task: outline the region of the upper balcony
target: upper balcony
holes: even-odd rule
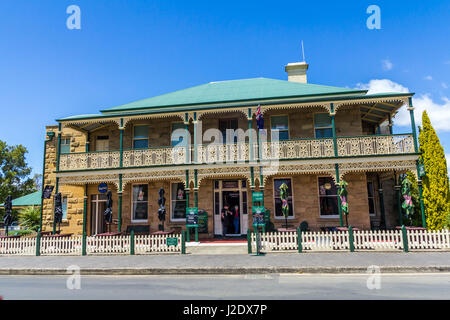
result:
[[[155,147],[143,149],[123,150],[122,155],[122,166],[120,165],[121,159],[121,154],[119,150],[113,151],[106,151],[60,154],[59,171],[70,171],[127,168],[162,166],[171,166],[191,164],[199,165],[204,164],[275,161],[284,160],[300,160],[334,158],[337,150],[337,158],[382,156],[414,154],[414,139],[412,134],[396,134],[394,135],[376,135],[366,136],[336,137],[336,147],[332,138],[318,139],[294,139],[275,142],[271,141],[258,143],[210,144],[169,147]]]
[[[168,99],[168,95],[102,111],[101,115],[83,115],[59,119],[58,139],[59,149],[57,171],[72,171],[152,167],[232,163],[258,163],[270,161],[333,159],[404,155],[417,155],[417,145],[411,94],[382,94],[368,95],[364,92],[312,85],[302,85],[264,79],[250,79],[252,80],[212,83],[192,89],[197,97],[194,102],[186,91],[173,94],[174,100]],[[401,107],[408,106],[411,118],[411,134],[393,134],[393,119]],[[266,139],[257,140],[257,133],[261,126],[264,130]],[[219,100],[210,102],[206,92],[214,92]],[[228,130],[239,136],[228,139]],[[252,88],[254,96],[248,96],[248,85]],[[262,115],[264,124],[257,124]],[[181,128],[182,134],[175,135]],[[238,97],[235,92],[242,93]]]

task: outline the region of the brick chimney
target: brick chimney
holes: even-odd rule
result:
[[[305,62],[297,62],[293,63],[289,63],[289,64],[285,66],[285,70],[288,74],[288,81],[295,82],[303,83],[307,83],[307,73],[308,67],[309,65]]]

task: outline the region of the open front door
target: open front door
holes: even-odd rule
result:
[[[228,180],[224,181],[214,181],[214,235],[218,236],[222,236],[222,228],[221,211],[226,203],[229,207],[229,211],[235,212],[235,208],[238,207],[239,217],[238,221],[239,225],[237,229],[230,227],[227,233],[228,236],[235,236],[246,235],[248,228],[248,197],[246,185],[246,180]],[[236,226],[236,221],[229,221],[229,224]]]

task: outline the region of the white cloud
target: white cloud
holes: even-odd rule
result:
[[[372,80],[367,84],[360,84],[362,83],[357,84],[357,87],[362,89],[364,90],[368,90],[368,94],[385,93],[408,93],[409,89],[403,86],[388,79],[374,79],[376,80]]]
[[[444,89],[447,89],[448,87],[448,85],[444,82],[442,82],[441,85]]]
[[[429,80],[429,81],[433,80],[432,76],[429,75],[424,78],[425,80]]]
[[[450,176],[450,153],[449,153],[445,154],[445,155],[447,162],[447,170],[449,178]]]
[[[390,60],[386,59],[384,60],[382,60],[382,64],[383,70],[387,71],[392,70],[393,66],[393,64]]]
[[[433,126],[438,131],[443,131],[450,132],[450,100],[446,97],[442,97],[442,103],[437,102],[432,99],[429,94],[424,94],[413,97],[413,105],[415,108],[415,118],[417,126],[422,124],[421,120],[423,111],[426,110]],[[390,93],[394,92],[401,93],[406,93],[410,91],[405,87],[388,79],[382,79],[380,80],[372,80],[367,84],[358,84],[357,86],[362,89],[369,90],[367,94],[384,93]],[[410,126],[410,116],[406,107],[401,107],[394,119],[394,124],[400,126]]]

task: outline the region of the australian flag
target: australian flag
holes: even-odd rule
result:
[[[258,130],[263,130],[264,128],[264,121],[263,116],[260,109],[260,105],[258,105],[256,116],[257,126]]]

